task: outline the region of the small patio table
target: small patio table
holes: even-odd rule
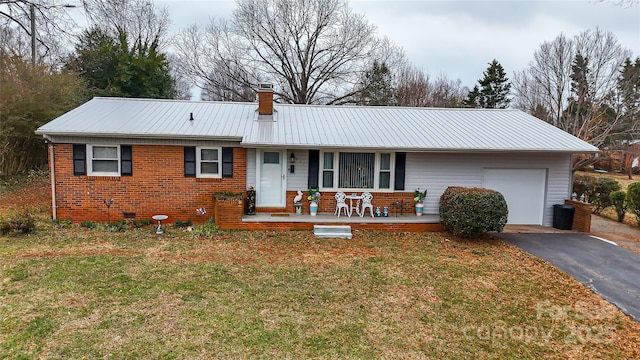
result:
[[[346,196],[347,200],[348,198],[350,202],[349,215],[350,218],[353,210],[354,209],[355,209],[358,216],[361,216],[360,209],[360,201],[362,198],[362,196],[355,193]],[[356,204],[354,207],[353,201],[357,200]]]

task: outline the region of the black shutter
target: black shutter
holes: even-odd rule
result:
[[[78,176],[81,175],[86,175],[86,144],[73,144],[73,159],[74,175]]]
[[[132,176],[132,146],[130,145],[121,145],[120,149],[121,151],[121,175],[124,176]]]
[[[308,187],[311,188],[319,187],[319,180],[318,182],[319,174],[319,166],[320,150],[309,150],[309,156],[308,179]]]
[[[233,148],[223,147],[222,150],[222,177],[225,178],[229,178],[233,177]]]
[[[184,176],[192,177],[196,177],[196,147],[184,147]]]
[[[395,152],[395,169],[394,186],[394,190],[405,190],[405,179],[406,157],[406,153],[402,152]]]

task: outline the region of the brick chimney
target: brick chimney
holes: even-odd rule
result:
[[[273,84],[259,84],[258,89],[258,115],[273,115]]]

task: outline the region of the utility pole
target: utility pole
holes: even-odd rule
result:
[[[36,43],[37,39],[36,34],[36,30],[35,7],[34,3],[30,3],[30,14],[31,36],[31,54],[32,66],[35,67],[36,63]],[[47,9],[58,7],[71,8],[76,8],[76,5],[66,4],[61,5],[55,5],[44,7]]]
[[[35,30],[36,32],[35,17],[35,7],[33,3],[31,3],[30,6],[30,11],[31,33],[31,54],[32,66],[35,67],[36,61],[36,35]]]

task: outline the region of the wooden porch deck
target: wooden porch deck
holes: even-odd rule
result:
[[[435,214],[419,216],[412,214],[407,214],[399,216],[379,217],[363,216],[365,217],[355,216],[349,217],[343,215],[339,217],[329,214],[318,214],[314,217],[309,214],[303,214],[299,215],[287,213],[258,213],[254,215],[243,215],[242,222],[274,222],[311,223],[319,224],[324,223],[349,224],[386,223],[386,224],[395,223],[416,223],[439,224],[439,215]]]

